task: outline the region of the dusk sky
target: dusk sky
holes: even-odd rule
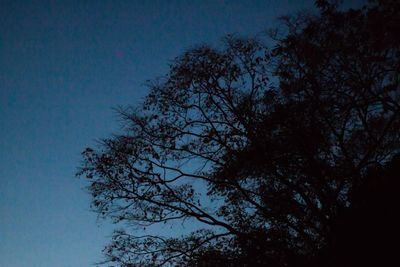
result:
[[[158,77],[167,72],[169,62],[188,48],[201,43],[218,44],[223,36],[230,33],[246,36],[259,33],[276,25],[278,16],[313,7],[313,1],[279,0],[247,1],[52,1],[0,1],[0,267],[81,267],[89,266],[102,259],[101,250],[108,241],[114,226],[98,220],[95,213],[90,211],[90,198],[85,189],[85,180],[74,177],[80,162],[80,153],[86,146],[96,146],[96,141],[119,131],[119,124],[113,107],[139,103],[146,93],[145,81]]]

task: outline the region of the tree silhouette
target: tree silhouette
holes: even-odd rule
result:
[[[395,205],[399,191],[397,180],[400,149],[400,95],[399,82],[400,54],[399,5],[398,1],[380,0],[358,10],[341,11],[328,1],[317,1],[320,15],[301,15],[283,18],[287,27],[284,35],[274,34],[274,47],[268,48],[261,40],[226,37],[222,50],[201,46],[186,52],[175,60],[166,76],[150,84],[150,92],[140,109],[127,108],[119,110],[125,124],[124,133],[105,140],[97,150],[89,148],[83,152],[84,160],[78,175],[85,175],[91,182],[89,188],[93,198],[93,207],[101,216],[140,227],[166,223],[197,221],[198,229],[185,236],[166,237],[136,234],[141,232],[116,231],[109,246],[105,250],[106,262],[112,261],[122,266],[355,266],[363,263],[382,263],[393,254],[387,242],[395,231]]]

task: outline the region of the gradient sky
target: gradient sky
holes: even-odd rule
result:
[[[106,243],[112,231],[112,225],[97,221],[96,215],[89,210],[89,195],[84,191],[85,181],[73,177],[80,162],[80,152],[87,146],[94,146],[96,140],[119,130],[113,107],[138,103],[147,92],[142,83],[166,72],[170,61],[191,46],[201,43],[217,44],[224,35],[231,33],[244,35],[255,34],[275,25],[278,16],[313,6],[313,0],[216,1],[6,1],[0,0],[0,267],[86,267],[101,259],[101,250]]]

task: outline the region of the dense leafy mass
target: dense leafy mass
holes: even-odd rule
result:
[[[398,1],[378,0],[358,10],[343,11],[326,1],[317,1],[320,15],[301,15],[283,18],[287,27],[281,33],[275,32],[273,45],[269,47],[259,40],[227,37],[221,50],[203,46],[188,51],[176,59],[165,77],[150,84],[150,93],[141,107],[120,109],[125,126],[124,132],[105,140],[98,149],[87,148],[83,153],[84,160],[79,172],[91,181],[89,188],[93,198],[93,207],[101,216],[140,227],[158,224],[196,221],[199,228],[188,235],[169,237],[140,235],[140,231],[116,231],[110,244],[105,250],[106,260],[122,266],[358,266],[363,262],[380,265],[393,253],[388,245],[398,223],[395,218],[399,192],[398,179],[400,160],[400,89],[399,85],[400,55],[400,7]]]

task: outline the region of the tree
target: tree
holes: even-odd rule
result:
[[[146,235],[138,236],[127,231],[116,231],[110,244],[104,251],[108,261],[113,261],[122,266],[343,266],[361,263],[361,254],[342,249],[346,244],[359,245],[360,252],[368,240],[349,234],[370,216],[377,219],[381,228],[392,218],[392,212],[383,214],[378,212],[382,205],[393,207],[393,198],[373,198],[388,192],[393,196],[398,190],[393,174],[400,147],[399,28],[399,5],[396,1],[380,0],[358,10],[341,11],[328,1],[316,1],[321,13],[317,15],[302,15],[284,18],[288,29],[282,37],[274,34],[275,44],[271,50],[261,40],[226,37],[222,50],[203,46],[188,51],[176,59],[165,77],[150,84],[150,92],[140,109],[123,108],[119,110],[125,124],[124,133],[105,140],[98,149],[87,148],[83,153],[84,160],[78,175],[85,175],[91,182],[89,189],[93,198],[93,207],[101,216],[139,226],[195,220],[204,226],[186,236],[166,237]],[[372,234],[379,229],[362,228]],[[388,252],[381,248],[379,258]],[[371,184],[381,185],[370,189]]]

